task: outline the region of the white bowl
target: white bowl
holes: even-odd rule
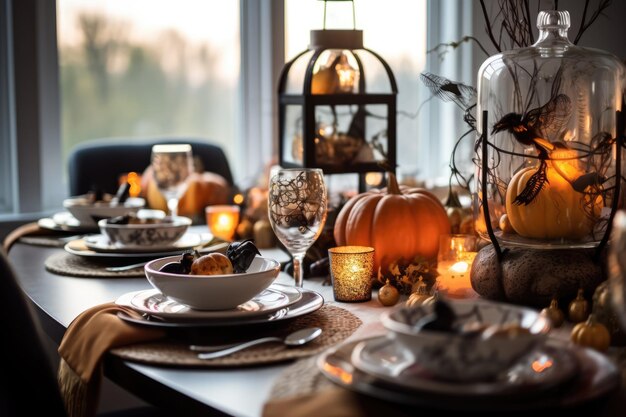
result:
[[[109,241],[113,244],[120,247],[129,248],[164,247],[172,245],[180,239],[185,233],[192,222],[190,218],[179,216],[174,217],[166,217],[154,220],[154,223],[122,224],[115,224],[109,223],[109,219],[103,219],[98,222],[98,226],[103,234],[108,237]]]
[[[173,256],[154,260],[145,265],[145,271],[148,281],[163,294],[176,301],[198,310],[224,310],[233,309],[244,302],[248,301],[271,285],[280,272],[280,264],[275,260],[256,255],[246,273],[239,273],[220,275],[189,275],[159,272],[160,268],[167,263],[180,261],[181,256]]]
[[[97,224],[99,220],[119,216],[130,213],[136,213],[145,206],[145,200],[142,198],[128,198],[124,203],[120,204],[109,201],[102,201],[92,202],[86,195],[66,198],[63,202],[64,208],[78,220],[81,226],[97,228]]]
[[[484,300],[446,300],[456,314],[456,324],[463,326],[479,325],[484,326],[515,325],[527,330],[511,335],[494,335],[485,338],[487,332],[457,332],[421,330],[416,325],[420,319],[433,312],[433,305],[410,307],[405,306],[383,313],[381,317],[382,322],[389,332],[389,336],[411,353],[419,365],[432,373],[435,378],[456,381],[475,381],[491,379],[512,366],[526,354],[545,343],[550,327],[549,321],[534,310],[527,308]]]

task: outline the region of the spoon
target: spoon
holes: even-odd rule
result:
[[[298,330],[286,336],[284,339],[279,337],[267,337],[254,340],[247,342],[225,349],[213,352],[197,354],[199,359],[212,359],[222,357],[239,351],[255,345],[272,342],[279,342],[284,344],[287,346],[298,346],[306,344],[321,335],[322,329],[315,327]],[[191,350],[201,350],[199,346],[194,346]]]

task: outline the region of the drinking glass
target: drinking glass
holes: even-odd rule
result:
[[[321,169],[280,169],[271,177],[269,185],[268,207],[270,224],[274,232],[293,257],[293,274],[296,287],[303,287],[302,263],[307,250],[314,243],[321,233],[326,220],[327,212],[327,196],[323,173]]]
[[[152,146],[151,166],[153,170],[153,174],[156,185],[167,201],[167,206],[171,216],[177,216],[178,204],[179,200],[186,191],[188,184],[187,180],[193,171],[193,162],[191,145],[187,144],[162,144]]]

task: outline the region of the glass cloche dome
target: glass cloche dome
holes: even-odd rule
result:
[[[503,52],[486,59],[478,72],[477,128],[481,144],[477,161],[476,190],[474,201],[475,224],[480,235],[503,244],[542,248],[594,248],[605,239],[610,218],[620,204],[616,199],[620,175],[624,175],[621,160],[621,137],[624,131],[617,126],[621,118],[624,84],[624,67],[618,58],[605,51],[579,47],[569,41],[567,36],[570,20],[568,11],[541,11],[538,16],[539,39],[533,46]]]

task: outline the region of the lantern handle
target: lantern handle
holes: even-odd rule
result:
[[[323,24],[323,29],[326,30],[326,15],[327,2],[330,1],[350,1],[352,6],[352,12],[353,28],[351,29],[355,30],[356,28],[356,23],[355,12],[354,1],[352,0],[322,0],[324,1]]]

